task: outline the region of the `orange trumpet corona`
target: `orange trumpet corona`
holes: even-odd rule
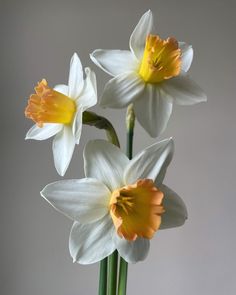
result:
[[[160,226],[161,222],[161,215],[164,211],[163,206],[161,205],[164,194],[154,185],[153,180],[147,179],[141,179],[134,184],[125,186],[119,189],[115,190],[112,194],[110,202],[110,212],[112,219],[117,231],[118,235],[126,240],[133,241],[138,237],[151,239]]]

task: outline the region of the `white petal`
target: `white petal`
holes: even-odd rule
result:
[[[112,76],[115,76],[128,71],[134,71],[137,69],[138,65],[137,60],[136,60],[131,52],[126,50],[108,50],[96,49],[90,56],[93,62],[99,67],[107,73]]]
[[[185,74],[182,74],[176,77],[165,81],[162,85],[163,90],[171,97],[173,98],[174,102],[180,105],[192,105],[201,102],[205,102],[207,99],[206,95],[200,87],[192,80]]]
[[[163,206],[166,212],[162,214],[162,219],[160,229],[164,229],[169,228],[176,227],[180,226],[184,224],[188,216],[186,207],[183,201],[176,193],[166,186],[162,184],[159,188],[164,194],[163,202]]]
[[[188,43],[183,42],[179,42],[179,47],[181,50],[181,69],[185,72],[187,72],[189,69],[191,65],[193,58],[193,50],[192,46],[187,44]]]
[[[54,88],[54,90],[55,90],[67,96],[69,95],[69,87],[68,86],[63,84],[59,84],[58,86],[57,84]]]
[[[150,248],[150,241],[147,239],[142,238],[138,238],[134,241],[128,241],[123,238],[118,237],[116,233],[114,236],[115,236],[114,240],[116,245],[116,247],[120,255],[126,262],[131,263],[136,263],[136,262],[144,260],[146,258]]]
[[[131,50],[138,60],[140,60],[142,58],[146,40],[147,35],[150,34],[153,27],[153,18],[151,10],[149,10],[142,16],[134,30],[130,38],[130,48]]]
[[[79,144],[82,130],[82,115],[83,111],[82,108],[79,108],[76,113],[74,117],[74,119],[72,128],[72,132],[75,139],[75,143],[78,144]]]
[[[162,166],[162,168],[161,168],[159,173],[158,174],[158,175],[155,180],[155,184],[158,188],[161,185],[165,177],[167,169],[173,157],[174,149],[174,144],[173,146],[170,153],[169,152]]]
[[[109,81],[105,86],[103,94],[101,98],[100,106],[104,107],[119,108],[123,108],[130,104],[133,101],[142,95],[145,85],[144,81],[134,72],[127,72],[117,76]]]
[[[172,112],[172,105],[173,105],[172,101],[165,98],[162,94],[162,90],[155,85],[151,84],[147,84],[142,96],[134,102],[134,109],[137,119],[143,128],[149,133],[151,137],[156,137],[160,135],[165,129],[167,125],[169,119]]]
[[[107,215],[99,220],[95,222],[87,224],[80,224],[76,222],[73,224],[70,235],[69,244],[69,250],[74,262],[77,262],[81,264],[90,264],[95,263],[110,255],[115,249],[115,244],[112,239],[114,231],[114,226],[112,221],[109,215]]]
[[[70,65],[69,82],[68,80],[69,93],[68,93],[70,98],[72,98],[76,99],[80,94],[82,90],[84,85],[83,76],[83,71],[81,62],[77,54],[75,52],[71,59]]]
[[[78,180],[65,180],[59,181],[49,184],[42,190],[41,195],[56,209],[68,217],[81,223],[86,223],[93,222],[101,218],[107,214],[110,197],[110,192],[106,186],[102,183],[95,179],[89,178],[85,178]]]
[[[59,132],[63,127],[63,125],[62,124],[50,123],[45,123],[44,122],[43,127],[38,127],[36,124],[31,127],[27,133],[25,139],[44,140],[49,138],[53,136]]]
[[[168,139],[156,143],[152,145],[145,149],[134,157],[129,163],[124,173],[124,177],[126,184],[130,184],[134,183],[139,179],[152,179],[154,182],[162,171],[162,170],[166,168],[169,163],[169,161],[172,156],[174,148],[173,139]]]
[[[97,92],[96,77],[94,72],[89,69],[91,68],[85,68],[86,77],[83,90],[78,99],[78,105],[83,107],[83,111],[97,104]]]
[[[129,162],[128,158],[123,154],[119,148],[108,142],[103,140],[94,140],[89,142],[86,146],[84,150],[84,165],[85,173],[86,177],[96,178],[102,182],[112,191],[124,185],[123,180],[123,172],[126,166]]]
[[[64,126],[64,127],[55,137],[53,141],[53,149],[54,163],[57,171],[59,175],[64,176],[65,173],[68,167],[72,157],[75,145],[75,139],[72,133],[72,131],[70,126]]]

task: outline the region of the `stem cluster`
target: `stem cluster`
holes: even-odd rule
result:
[[[99,291],[98,292],[99,295],[126,295],[127,284],[128,264],[121,256],[120,259],[117,250],[115,250],[108,258],[104,258],[100,263]],[[104,129],[106,132],[108,140],[116,146],[120,147],[119,140],[115,130],[111,123],[107,119],[96,114],[91,112],[86,111],[83,115],[83,123],[100,129]],[[133,144],[133,140],[135,121],[135,116],[132,104],[127,107],[126,119],[127,139],[126,149],[128,158],[130,159],[132,158]],[[119,257],[119,263],[117,262]],[[119,268],[119,274],[117,273]],[[118,282],[118,288],[116,287]]]

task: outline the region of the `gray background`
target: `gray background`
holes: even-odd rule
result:
[[[47,183],[60,179],[54,168],[51,149],[51,140],[40,142],[32,141],[24,142],[24,136],[32,123],[24,118],[24,108],[36,82],[45,77],[51,85],[67,82],[70,57],[74,51],[78,52],[84,65],[92,67],[97,73],[99,93],[109,77],[93,65],[87,55],[95,48],[127,49],[130,33],[142,14],[150,7],[153,11],[156,23],[156,32],[163,37],[171,36],[193,44],[195,55],[190,74],[208,94],[208,102],[189,107],[176,106],[166,131],[162,137],[174,136],[176,151],[165,182],[182,196],[188,206],[189,220],[183,227],[159,232],[152,241],[151,251],[145,262],[129,266],[128,294],[139,294],[184,295],[235,294],[236,289],[235,274],[236,219],[235,182],[236,143],[235,134],[235,95],[236,91],[235,82],[236,63],[235,54],[235,5],[233,0],[207,0],[111,1],[107,0],[91,1],[76,0],[60,1],[53,0],[45,1],[16,1],[1,1],[1,87],[1,175],[0,253],[1,257],[0,293],[4,295],[54,295],[97,294],[98,265],[84,266],[73,264],[68,251],[68,239],[71,221],[55,211],[40,197],[39,192]],[[88,140],[94,138],[104,138],[104,133],[87,126],[83,130],[81,144],[77,148],[65,178],[83,178],[83,164],[81,160],[83,147]],[[124,111],[105,111],[95,108],[98,113],[107,115],[117,128],[123,147],[125,143]],[[135,139],[135,152],[154,141],[137,124]]]

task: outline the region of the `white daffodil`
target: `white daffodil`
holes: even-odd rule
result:
[[[166,127],[172,111],[173,102],[180,105],[192,105],[206,100],[206,96],[197,84],[191,80],[186,73],[189,69],[193,58],[193,50],[191,46],[183,42],[177,42],[175,38],[170,38],[163,40],[157,35],[152,35],[153,23],[152,13],[149,9],[141,18],[131,35],[129,45],[131,50],[107,50],[97,49],[91,54],[91,58],[96,65],[112,76],[114,76],[106,85],[100,103],[102,107],[123,108],[133,102],[136,116],[139,122],[142,126],[152,137],[156,137],[162,133]]]
[[[44,78],[35,88],[36,93],[31,95],[25,111],[25,115],[37,123],[26,133],[26,139],[43,140],[47,139],[55,135],[52,146],[55,166],[58,173],[62,176],[65,174],[71,160],[75,146],[75,144],[79,144],[82,127],[82,113],[87,109],[93,106],[97,103],[96,75],[89,68],[85,68],[86,77],[84,81],[83,76],[83,71],[80,59],[75,52],[71,59],[68,85],[57,85],[53,89],[48,86],[47,82]]]
[[[145,259],[149,250],[150,240],[158,229],[164,229],[182,225],[187,217],[186,207],[181,199],[177,194],[162,183],[165,173],[173,154],[173,142],[171,138],[152,145],[145,149],[130,160],[115,146],[103,140],[90,141],[84,149],[84,166],[86,178],[76,180],[63,180],[49,184],[42,190],[41,194],[52,206],[67,216],[74,220],[70,235],[69,244],[70,253],[74,261],[83,264],[90,264],[101,260],[109,255],[116,249],[127,262],[132,263]]]

